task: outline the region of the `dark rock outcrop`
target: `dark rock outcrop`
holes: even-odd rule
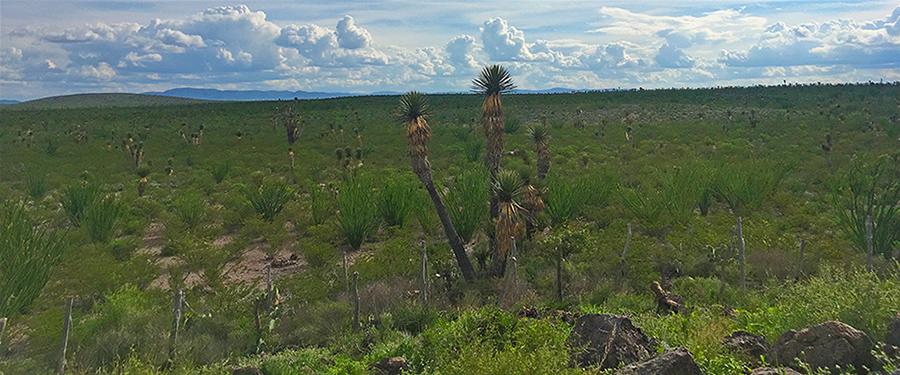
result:
[[[885,345],[884,352],[893,359],[900,359],[900,312],[898,312],[888,325],[885,341]]]
[[[654,354],[655,343],[630,321],[627,317],[605,314],[589,314],[581,317],[575,322],[574,328],[568,339],[570,350],[570,358],[573,364],[583,367],[598,366],[602,369],[615,368],[651,358]]]
[[[388,357],[372,364],[370,367],[373,373],[388,375],[398,375],[407,369],[407,362],[405,358],[401,357]]]
[[[769,359],[776,364],[790,367],[801,370],[798,360],[814,369],[835,369],[839,367],[844,370],[851,370],[855,368],[858,373],[867,373],[876,367],[877,363],[871,352],[873,348],[873,342],[865,333],[841,322],[835,321],[830,321],[798,331],[789,331],[782,335],[771,349]]]
[[[755,364],[759,363],[761,357],[767,355],[769,350],[769,346],[764,337],[743,331],[736,331],[723,339],[723,346],[730,351],[743,357],[748,361]]]
[[[666,352],[648,360],[626,366],[616,373],[618,375],[702,375],[703,373],[689,352],[683,348],[678,348]]]
[[[248,367],[242,367],[233,369],[231,373],[233,375],[263,375],[262,371],[258,368],[250,366],[246,366]]]

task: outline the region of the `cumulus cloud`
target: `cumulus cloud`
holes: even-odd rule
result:
[[[893,66],[900,64],[900,36],[897,31],[897,25],[900,18],[900,6],[885,19],[872,22],[858,23],[851,20],[835,20],[822,23],[807,23],[791,26],[779,22],[771,25],[762,33],[758,41],[747,50],[725,50],[720,60],[730,66],[752,67],[816,65]]]
[[[475,71],[485,64],[499,62],[510,68],[519,87],[532,88],[563,86],[578,88],[697,85],[774,82],[791,77],[850,79],[875,75],[895,77],[900,54],[900,6],[886,17],[865,21],[841,20],[794,24],[771,21],[738,8],[675,16],[641,13],[613,7],[601,7],[592,30],[584,30],[566,39],[558,39],[525,20],[516,25],[496,16],[457,31],[462,33],[429,46],[395,47],[367,29],[365,20],[346,15],[333,24],[276,24],[262,11],[241,5],[211,8],[179,19],[152,19],[145,22],[96,23],[66,28],[34,24],[0,34],[0,87],[6,92],[42,92],[49,94],[80,89],[88,91],[115,89],[138,91],[184,85],[359,91],[405,90],[413,88],[438,91],[466,90]]]
[[[369,47],[372,43],[372,38],[367,30],[356,26],[354,18],[346,14],[337,24],[336,33],[338,43],[341,48],[352,49],[356,49]]]
[[[498,17],[485,21],[481,29],[481,36],[484,46],[485,51],[492,60],[503,61],[525,61],[532,60],[533,56],[530,51],[523,32],[515,27],[509,25],[506,20]]]

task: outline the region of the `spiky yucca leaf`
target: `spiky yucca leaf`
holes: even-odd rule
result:
[[[516,88],[507,69],[500,65],[497,64],[484,67],[479,76],[473,80],[473,91],[482,95],[489,96],[508,92]]]

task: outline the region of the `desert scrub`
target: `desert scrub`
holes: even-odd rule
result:
[[[445,199],[447,208],[453,223],[459,235],[464,242],[469,243],[487,218],[489,209],[488,205],[489,191],[488,175],[480,168],[470,168],[457,175],[454,181],[446,190]]]
[[[178,219],[180,224],[190,231],[197,229],[204,221],[207,216],[207,203],[199,193],[193,192],[188,192],[181,195],[175,199],[172,205],[172,211]]]
[[[87,210],[94,205],[97,201],[101,199],[101,192],[95,185],[88,183],[83,184],[78,184],[70,186],[63,190],[61,198],[61,204],[71,224],[76,227],[80,226]]]
[[[261,182],[263,183],[256,188],[244,189],[245,198],[254,209],[258,215],[268,222],[272,222],[277,214],[281,211],[288,202],[294,198],[294,192],[283,180],[270,180],[272,179]]]
[[[112,197],[100,199],[89,206],[85,212],[83,222],[91,240],[96,243],[108,241],[115,236],[125,212],[122,204]]]
[[[881,276],[860,270],[846,270],[826,267],[818,275],[806,281],[794,284],[788,284],[767,291],[768,297],[775,301],[755,309],[738,310],[738,324],[748,331],[764,335],[772,342],[787,330],[803,328],[829,320],[839,320],[865,332],[877,341],[884,338],[888,321],[900,310],[900,274],[895,270]]]
[[[0,317],[12,317],[28,306],[38,296],[48,280],[50,272],[59,260],[66,246],[62,236],[57,233],[34,225],[21,204],[0,202],[0,274],[4,275],[0,281]]]
[[[367,237],[377,229],[378,219],[376,206],[371,198],[374,189],[366,177],[356,176],[349,178],[342,183],[337,197],[338,223],[348,245],[354,250],[358,250]]]
[[[48,185],[46,179],[43,175],[35,173],[30,173],[25,177],[26,186],[26,190],[28,194],[31,198],[36,200],[42,197],[47,193],[48,189]]]
[[[415,183],[405,174],[398,173],[386,176],[381,188],[377,195],[376,202],[379,215],[384,223],[389,226],[403,226],[411,210],[416,189]]]

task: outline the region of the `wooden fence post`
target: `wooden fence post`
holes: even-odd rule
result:
[[[557,298],[560,303],[563,299],[562,280],[562,255],[560,251],[557,246],[556,273]]]
[[[266,308],[271,310],[274,305],[275,301],[273,280],[272,269],[272,265],[270,261],[266,268],[266,304],[267,302]]]
[[[743,234],[742,218],[738,215],[736,222],[737,239],[738,245],[739,255],[740,281],[740,285],[741,289],[746,289],[746,277],[745,254],[745,242]]]
[[[804,274],[803,270],[803,266],[805,261],[805,239],[800,239],[799,244],[799,262],[798,271],[799,269],[798,275],[802,276]]]
[[[173,299],[173,317],[169,340],[169,353],[167,363],[167,367],[170,368],[175,363],[177,352],[177,342],[181,319],[184,300],[184,291],[179,287],[174,294]]]
[[[421,301],[423,307],[427,307],[428,301],[428,277],[427,264],[428,260],[427,255],[427,250],[425,241],[423,240],[421,243],[422,247],[421,254],[421,275],[422,279],[421,292]]]
[[[871,214],[866,215],[865,229],[866,227],[866,235],[867,257],[867,271],[872,273],[874,264],[874,254],[873,233],[873,229],[874,225]]]
[[[347,251],[346,250],[342,252],[343,259],[342,260],[342,265],[344,273],[345,281],[346,292],[349,294],[351,291],[351,284],[350,280],[349,267],[347,255]]]
[[[512,244],[510,258],[512,261],[510,272],[511,282],[512,288],[515,290],[517,287],[517,274],[518,262],[517,245],[516,240],[514,236],[511,237]]]
[[[620,281],[621,285],[619,286],[624,287],[626,281],[627,275],[627,255],[632,237],[632,224],[628,222],[626,230],[626,237],[624,245],[623,250],[620,256],[620,275],[621,279]]]
[[[66,360],[67,345],[70,334],[72,322],[72,310],[75,297],[69,296],[66,300],[64,311],[64,323],[62,335],[62,339],[57,370],[57,374],[65,374]]]
[[[360,302],[358,286],[358,272],[354,271],[352,275],[353,299],[354,304],[353,319],[353,328],[354,332],[359,331],[360,327]]]

